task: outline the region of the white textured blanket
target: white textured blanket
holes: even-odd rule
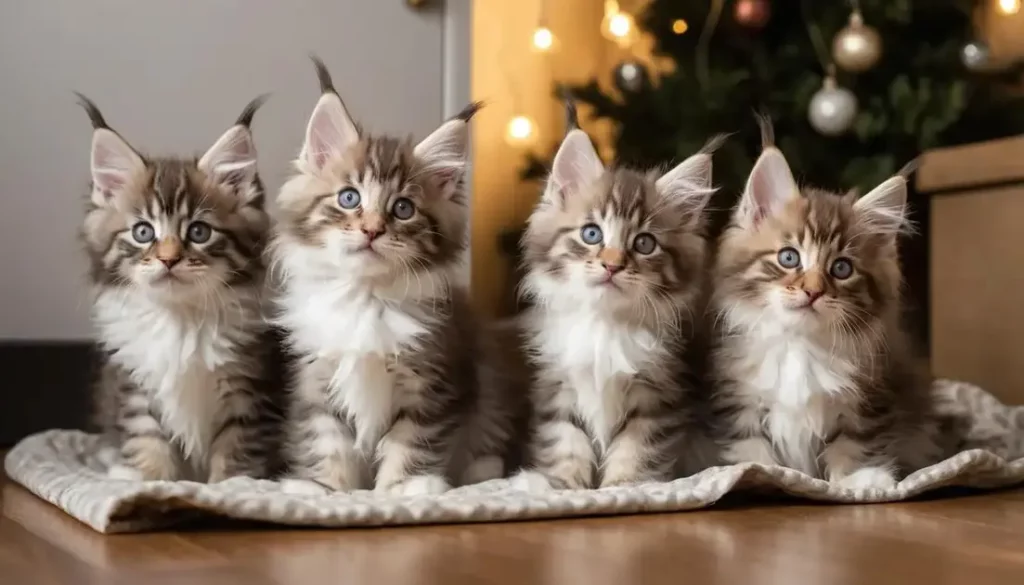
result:
[[[108,533],[153,530],[206,515],[271,522],[290,525],[339,527],[498,521],[543,518],[679,511],[706,507],[733,490],[779,491],[799,497],[841,503],[899,501],[944,486],[994,488],[1024,482],[1024,406],[1005,406],[981,389],[964,383],[937,381],[934,389],[945,413],[959,418],[965,450],[943,462],[910,475],[891,491],[843,489],[789,469],[751,464],[710,468],[695,476],[667,483],[584,491],[564,491],[538,495],[513,490],[505,479],[456,489],[438,496],[393,497],[365,491],[324,496],[302,496],[283,493],[276,482],[237,478],[215,485],[186,482],[133,482],[108,479],[100,437],[75,431],[50,430],[24,439],[8,455],[4,464],[10,478],[98,531]]]

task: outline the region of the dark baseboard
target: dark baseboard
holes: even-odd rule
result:
[[[54,428],[84,429],[88,427],[92,412],[91,389],[96,373],[96,351],[94,345],[87,341],[75,342],[0,341],[0,448],[9,447],[25,436],[44,430]]]

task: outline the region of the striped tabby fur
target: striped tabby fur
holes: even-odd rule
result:
[[[272,392],[265,377],[271,350],[259,303],[265,270],[261,259],[269,223],[263,208],[264,191],[256,170],[256,156],[249,125],[263,98],[251,101],[238,119],[201,158],[161,158],[142,156],[108,126],[96,106],[83,96],[79,96],[93,124],[91,194],[82,230],[94,290],[93,317],[106,358],[97,390],[100,424],[118,443],[120,459],[110,472],[115,477],[140,480],[196,479],[213,482],[237,475],[265,477],[272,463],[276,440]]]
[[[722,237],[714,276],[716,337],[712,354],[719,439],[724,440],[724,461],[780,464],[853,488],[889,488],[903,475],[936,461],[943,454],[935,441],[936,425],[930,414],[929,379],[917,371],[907,338],[900,325],[901,303],[897,235],[905,227],[906,178],[895,176],[861,198],[798,187],[782,153],[772,145],[770,125],[765,120],[765,148],[749,178],[744,196]]]
[[[276,264],[284,277],[279,322],[287,331],[290,346],[300,358],[290,394],[288,447],[292,478],[289,489],[342,490],[368,488],[397,493],[437,493],[452,485],[503,476],[511,426],[498,384],[479,384],[486,371],[476,326],[463,291],[454,279],[466,248],[468,220],[462,185],[469,120],[479,106],[473,105],[419,143],[366,133],[350,119],[323,63],[314,59],[323,91],[307,128],[307,138],[296,164],[298,172],[283,186],[278,198],[281,216],[273,247]]]
[[[524,240],[526,269],[525,288],[536,303],[526,318],[527,346],[535,373],[531,393],[533,416],[527,471],[516,479],[527,490],[591,488],[670,479],[677,471],[679,453],[687,439],[689,391],[684,360],[706,266],[703,210],[711,194],[711,146],[664,174],[604,168],[586,134],[572,128],[559,148],[544,195],[530,218]]]

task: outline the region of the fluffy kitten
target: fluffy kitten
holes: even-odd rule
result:
[[[934,440],[935,426],[930,416],[928,379],[918,374],[901,323],[901,275],[897,252],[897,236],[906,224],[906,177],[894,176],[861,198],[798,187],[783,154],[773,146],[770,122],[763,121],[765,149],[756,163],[731,222],[721,237],[714,274],[717,347],[713,351],[715,393],[726,461],[784,465],[853,488],[890,488],[902,475],[931,463],[942,455]]]
[[[268,230],[268,218],[263,208],[264,190],[257,173],[256,152],[249,126],[264,97],[251,101],[234,123],[201,158],[142,156],[108,126],[95,104],[79,95],[94,127],[91,154],[91,194],[82,231],[95,296],[92,314],[106,358],[97,395],[101,425],[118,439],[121,460],[110,470],[113,477],[138,480],[200,479],[214,482],[238,475],[261,477],[268,473],[274,442],[271,390],[266,383],[266,363],[271,351],[259,301],[265,271],[261,258]]]
[[[438,493],[454,482],[474,482],[501,476],[511,428],[496,384],[479,384],[480,377],[497,378],[477,366],[480,347],[465,293],[454,280],[467,245],[468,212],[463,190],[469,120],[480,106],[475,103],[419,143],[366,133],[349,116],[323,63],[314,58],[322,93],[309,122],[296,173],[283,187],[278,198],[282,218],[274,242],[275,262],[284,276],[280,321],[300,361],[291,391],[289,420],[291,476],[308,481],[290,482],[289,489],[347,490],[368,488],[400,494]]]
[[[688,388],[682,381],[686,368],[682,359],[693,326],[694,310],[701,292],[706,259],[703,210],[714,191],[711,185],[713,143],[664,174],[603,166],[585,132],[572,127],[557,152],[546,188],[528,223],[523,242],[527,269],[524,288],[536,303],[525,318],[528,348],[535,371],[531,392],[533,415],[527,471],[516,479],[526,490],[578,489],[671,479],[682,443],[686,440]],[[569,102],[570,122],[575,126],[574,108]]]

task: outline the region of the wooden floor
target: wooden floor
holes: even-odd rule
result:
[[[864,585],[1024,584],[1024,490],[889,505],[837,506],[778,503],[755,506],[731,503],[716,509],[679,514],[561,521],[362,530],[282,530],[226,524],[173,533],[102,536],[14,485],[2,487],[3,516],[0,520],[0,583],[14,585],[59,584],[191,585],[334,584],[559,584],[602,585],[637,584],[696,584]]]

